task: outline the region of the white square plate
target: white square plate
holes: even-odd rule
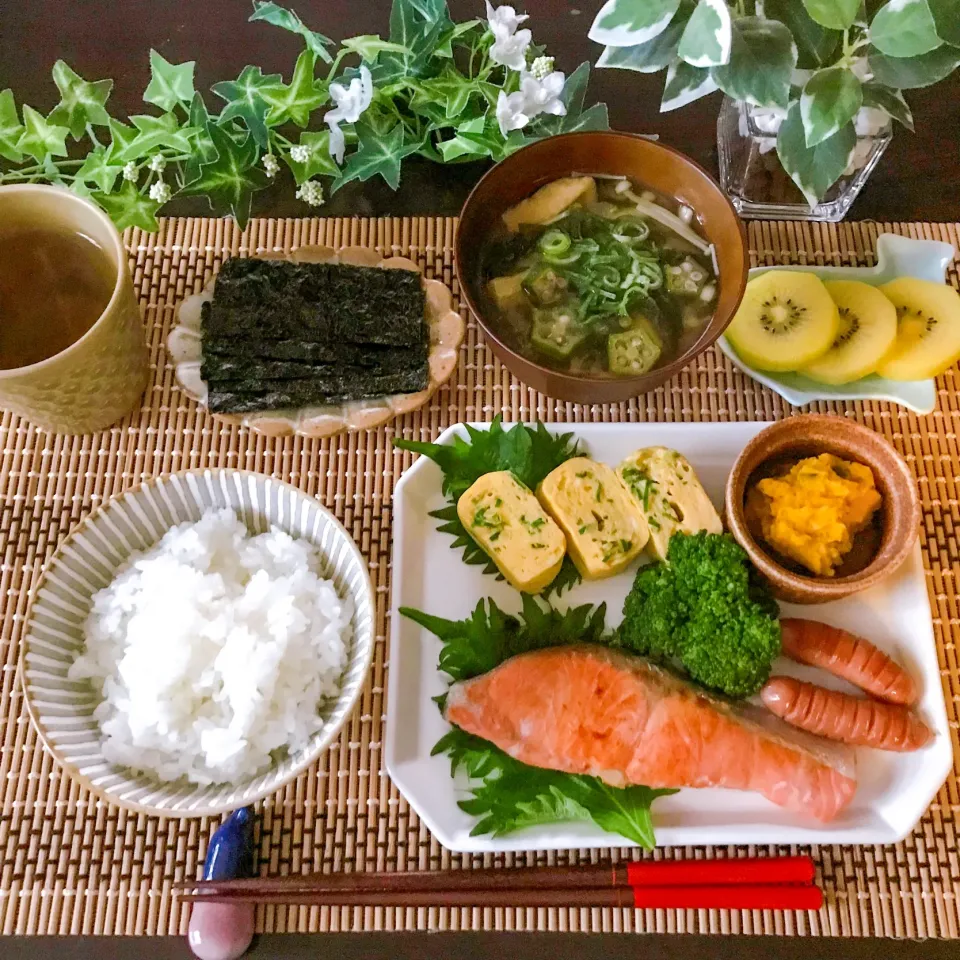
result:
[[[819,383],[799,373],[778,373],[755,370],[738,355],[724,336],[720,336],[718,346],[735,366],[755,380],[769,387],[794,406],[804,406],[817,400],[884,400],[900,404],[920,414],[928,414],[935,409],[937,396],[935,381],[931,379],[918,381],[894,381],[872,375],[851,383],[836,386]],[[891,234],[881,234],[877,241],[877,264],[872,267],[823,267],[815,265],[796,265],[753,268],[749,274],[751,279],[771,270],[809,271],[824,280],[856,280],[877,286],[899,277],[913,277],[939,283],[946,283],[946,272],[955,255],[955,250],[950,244],[938,241],[922,240]]]
[[[502,838],[469,835],[475,821],[456,805],[465,796],[466,778],[452,779],[447,756],[431,757],[431,749],[449,728],[432,699],[447,689],[447,678],[436,669],[441,642],[397,611],[407,605],[449,619],[465,618],[482,598],[490,597],[510,613],[520,609],[520,595],[504,582],[463,563],[449,535],[438,532],[428,512],[444,506],[439,467],[423,456],[398,481],[394,495],[394,555],[385,765],[390,776],[441,844],[454,851],[555,850],[629,845],[626,840],[588,824],[560,824],[530,828]],[[821,824],[781,809],[757,794],[721,789],[688,789],[656,801],[653,810],[658,845],[731,844],[893,843],[910,834],[952,768],[952,753],[919,542],[909,560],[879,587],[839,602],[816,607],[782,606],[783,614],[816,618],[866,636],[898,659],[917,678],[922,694],[918,710],[937,737],[921,751],[903,754],[857,749],[858,789],[852,804],[833,823]],[[635,448],[652,445],[670,446],[688,457],[716,505],[721,505],[726,478],[741,448],[767,423],[549,424],[551,432],[574,432],[590,456],[614,465]],[[608,627],[619,624],[623,601],[632,583],[635,567],[609,580],[580,584],[554,601],[558,607],[606,601]],[[802,677],[817,672],[817,681],[827,686],[832,677],[782,659],[774,671]],[[458,424],[445,431],[438,440],[443,443],[464,429]]]

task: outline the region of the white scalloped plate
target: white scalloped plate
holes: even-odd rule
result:
[[[424,279],[429,342],[429,383],[427,389],[411,394],[399,394],[334,405],[259,412],[239,415],[212,414],[224,422],[245,426],[256,432],[272,436],[298,435],[317,438],[331,436],[340,432],[373,429],[397,416],[420,408],[454,374],[465,329],[464,321],[453,308],[451,291],[440,280]],[[167,348],[174,361],[178,385],[191,398],[205,406],[208,389],[200,374],[202,345],[201,310],[203,302],[212,299],[216,277],[210,280],[201,293],[185,298],[177,311],[177,322],[167,338]],[[302,246],[289,254],[262,254],[259,259],[288,259],[294,262],[319,263],[337,263],[421,272],[415,262],[403,257],[383,258],[375,251],[365,247],[353,246],[336,249],[326,246]]]
[[[290,484],[252,472],[229,469],[193,470],[157,478],[115,497],[74,527],[47,564],[33,595],[22,640],[19,670],[26,706],[45,746],[73,777],[100,796],[127,809],[160,816],[193,817],[221,814],[251,803],[278,790],[317,760],[349,717],[366,680],[374,648],[374,597],[365,559],[343,526],[316,500]],[[153,547],[172,526],[197,519],[210,507],[232,507],[252,532],[261,534],[273,525],[316,546],[323,559],[323,574],[354,601],[353,634],[339,695],[323,708],[324,726],[297,750],[276,761],[264,773],[240,783],[203,786],[184,781],[164,782],[110,763],[102,756],[99,725],[92,714],[99,700],[90,682],[69,680],[67,671],[83,647],[83,626],[96,592],[108,584],[132,553]]]
[[[752,378],[773,390],[794,406],[804,406],[815,401],[884,400],[902,405],[922,415],[932,412],[936,406],[937,394],[934,380],[910,381],[893,381],[873,375],[847,385],[833,386],[818,383],[800,374],[757,371],[740,358],[725,337],[721,336],[718,341],[719,347],[735,366]],[[858,280],[875,286],[899,277],[913,277],[940,283],[946,282],[946,272],[955,255],[955,249],[948,243],[910,238],[892,234],[881,234],[877,241],[877,264],[873,267],[831,267],[811,265],[797,265],[754,268],[749,272],[752,278],[774,269],[813,273],[824,280]]]

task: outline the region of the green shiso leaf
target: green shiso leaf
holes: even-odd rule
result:
[[[450,443],[440,444],[396,438],[393,443],[396,448],[421,454],[433,460],[442,470],[442,491],[449,501],[447,506],[430,514],[443,522],[437,529],[454,536],[453,548],[463,550],[464,563],[484,566],[484,572],[501,578],[495,565],[464,528],[457,515],[456,504],[460,497],[474,482],[487,473],[508,470],[532,491],[556,466],[580,454],[579,444],[570,433],[556,435],[549,432],[541,421],[533,427],[520,423],[504,430],[501,417],[497,415],[486,430],[466,425],[467,439],[455,435]],[[559,593],[580,581],[580,575],[567,556],[559,575],[546,592]]]

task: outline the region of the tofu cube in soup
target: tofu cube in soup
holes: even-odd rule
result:
[[[617,476],[644,514],[650,532],[649,551],[657,558],[665,560],[671,535],[678,531],[691,534],[699,532],[721,533],[723,529],[720,517],[687,459],[677,452],[665,447],[650,447],[637,450],[624,459],[617,469]]]
[[[458,500],[457,510],[460,521],[476,542],[490,557],[508,582],[519,591],[532,594],[539,593],[550,584],[559,572],[566,552],[566,542],[562,531],[545,511],[533,493],[509,471],[487,473],[478,479]]]
[[[553,470],[542,482],[538,489],[538,498],[565,533],[571,557],[584,579],[600,579],[618,574],[639,555],[649,538],[649,532],[642,512],[619,481],[612,468],[585,458],[572,458]]]

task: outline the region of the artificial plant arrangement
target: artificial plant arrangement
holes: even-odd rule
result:
[[[851,166],[856,167],[857,137],[889,125],[890,117],[912,130],[914,121],[902,91],[936,84],[960,66],[960,0],[735,0],[608,0],[598,12],[588,35],[606,46],[596,65],[650,73],[667,70],[661,111],[676,109],[719,89],[735,101],[749,105],[761,131],[774,135],[780,163],[813,207]]]
[[[387,41],[376,35],[354,36],[337,44],[308,27],[295,12],[271,2],[254,1],[253,19],[299,34],[305,44],[288,80],[248,64],[235,79],[215,83],[211,89],[221,108],[215,113],[194,86],[195,61],[173,64],[155,51],[150,51],[150,80],[142,99],[156,110],[119,120],[107,109],[112,80],[86,81],[61,59],[52,70],[62,100],[46,116],[26,103],[19,108],[11,89],[0,91],[0,184],[45,182],[64,186],[99,203],[121,229],[131,226],[156,231],[158,211],[175,196],[206,196],[216,214],[232,214],[242,226],[250,215],[252,194],[266,186],[285,165],[298,183],[297,197],[313,207],[351,181],[380,176],[395,190],[405,157],[417,155],[442,163],[487,159],[499,160],[528,143],[557,133],[608,128],[606,106],[583,107],[590,67],[584,62],[568,78],[534,41],[513,7],[486,5],[486,17],[455,23],[444,0],[393,0]]]

